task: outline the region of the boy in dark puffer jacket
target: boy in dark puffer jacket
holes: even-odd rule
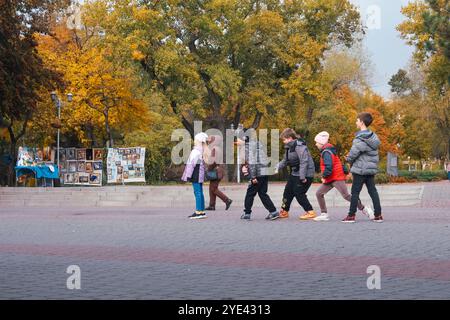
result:
[[[289,165],[291,172],[284,191],[281,209],[280,212],[268,216],[267,219],[274,220],[280,218],[288,218],[291,204],[295,197],[299,203],[306,212],[298,218],[302,220],[309,220],[314,219],[316,215],[311,204],[308,199],[306,194],[312,184],[315,168],[313,160],[304,140],[300,138],[294,130],[290,128],[286,128],[281,134],[280,137],[285,145],[285,155],[282,161],[277,166],[277,171]]]

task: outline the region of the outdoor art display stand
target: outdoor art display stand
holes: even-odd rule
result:
[[[64,185],[74,185],[97,186],[102,186],[103,162],[103,149],[97,148],[61,148],[59,152],[60,161],[61,175]]]
[[[50,165],[41,165],[37,166],[19,166],[15,167],[16,173],[16,186],[35,187],[54,187],[54,179],[58,179],[59,174],[58,173],[56,166]]]
[[[49,147],[43,148],[19,147],[18,154],[17,164],[15,168],[16,178],[16,186],[43,187],[54,187],[54,179],[58,179],[59,175],[58,169],[54,163],[55,151]]]
[[[145,170],[144,166],[145,156],[145,148],[139,147],[132,148],[108,148],[107,163],[107,183],[117,183],[144,182],[145,184]]]
[[[90,186],[102,186],[104,149],[98,148],[59,148],[59,171],[54,162],[57,153],[56,150],[48,148],[41,149],[37,148],[20,147],[16,170],[16,175],[19,179],[19,184],[27,186],[54,186],[54,179],[59,179],[65,185]],[[141,147],[133,147],[131,148],[108,148],[107,161],[107,183],[118,183],[122,184],[135,182],[140,183],[145,183],[145,148]]]

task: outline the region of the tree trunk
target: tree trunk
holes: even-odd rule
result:
[[[15,166],[17,158],[17,142],[15,138],[10,140],[10,153],[12,158],[11,162],[8,167],[8,186],[12,187],[15,186],[16,177],[15,172]]]
[[[97,147],[97,143],[95,139],[94,128],[92,124],[88,124],[86,127],[87,127],[87,135],[90,141],[91,145],[91,147]]]
[[[252,128],[256,130],[259,126],[262,119],[263,114],[260,112],[258,110],[255,116],[254,120],[251,127]]]
[[[16,136],[13,129],[13,120],[10,121],[10,125],[8,127],[8,131],[10,139],[10,152],[12,159],[10,165],[9,163],[8,181],[8,185],[11,186],[15,186],[16,177],[15,172],[15,167],[17,159],[17,143],[22,136],[24,136],[28,122],[31,116],[31,113],[28,113],[22,125],[22,128],[20,132]]]
[[[113,148],[113,139],[111,130],[109,124],[109,113],[107,109],[104,111],[105,123],[105,127],[107,135],[108,141],[108,146],[109,148]]]

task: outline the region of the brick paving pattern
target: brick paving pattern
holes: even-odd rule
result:
[[[264,221],[266,213],[262,207],[254,210],[252,222],[239,220],[242,208],[236,202],[228,212],[220,210],[209,213],[208,219],[193,221],[187,219],[191,204],[186,203],[187,209],[151,208],[0,208],[0,299],[450,299],[450,203],[450,184],[442,182],[431,184],[424,189],[421,205],[410,207],[384,207],[385,224],[374,224],[362,215],[358,215],[356,225],[339,223],[346,213],[346,208],[334,208],[329,210],[331,221],[322,223],[298,221],[297,216],[301,213],[297,208],[286,221]],[[381,270],[381,290],[369,290],[365,284],[369,275],[365,272],[369,265],[378,265]],[[66,267],[77,264],[81,269],[81,290],[68,290]]]

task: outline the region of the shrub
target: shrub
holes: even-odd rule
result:
[[[392,176],[390,177],[389,178],[391,183],[406,183],[411,181],[409,180],[405,177],[396,177]]]
[[[444,170],[430,171],[412,171],[400,170],[399,173],[399,177],[402,177],[409,181],[436,181],[443,180],[447,179],[447,174]]]
[[[385,184],[390,182],[390,176],[383,172],[382,172],[375,175],[375,183],[378,184]]]

